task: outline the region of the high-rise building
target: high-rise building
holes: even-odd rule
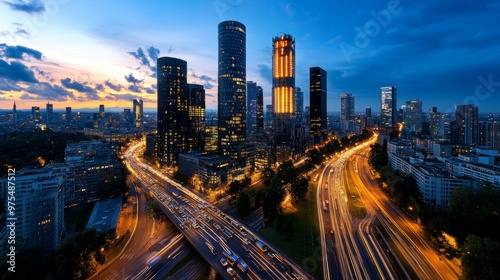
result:
[[[284,34],[273,38],[272,67],[272,93],[273,115],[273,126],[276,139],[279,142],[286,142],[291,140],[294,114],[295,110],[295,41],[290,34]]]
[[[143,119],[143,100],[141,99],[134,99],[133,102],[133,119],[134,125],[137,129],[138,128],[142,127]]]
[[[347,93],[343,93],[340,95],[341,103],[341,129],[343,132],[348,131],[353,131],[354,129],[355,113],[355,105],[354,96],[351,94]]]
[[[125,108],[123,113],[123,117],[124,121],[127,125],[131,125],[133,122],[133,118],[132,113],[130,108]]]
[[[301,125],[305,124],[304,123],[304,93],[302,92],[300,87],[296,87],[295,90],[295,123]]]
[[[101,104],[100,106],[99,104],[99,116],[100,118],[104,118],[105,110],[105,105]]]
[[[178,58],[166,57],[162,57],[157,60],[157,88],[158,94],[157,98],[158,118],[158,128],[156,152],[156,157],[159,162],[163,164],[177,164],[179,153],[185,152],[188,147],[188,133],[189,127],[188,100],[189,96],[187,82],[187,62]]]
[[[48,124],[53,122],[53,104],[50,104],[49,101],[46,105],[46,110],[47,116],[46,123],[48,123]]]
[[[397,127],[397,119],[396,121],[397,113],[397,106],[396,101],[397,93],[397,88],[394,86],[389,86],[385,87],[381,87],[381,127],[387,129],[393,129]]]
[[[457,127],[450,129],[458,131],[458,144],[467,145],[479,145],[478,115],[478,107],[471,104],[467,104],[465,105],[456,105],[455,119]]]
[[[481,121],[478,126],[479,128],[479,141],[478,145],[482,147],[485,147],[489,149],[495,149],[495,127],[493,122],[485,121]]]
[[[354,107],[355,109],[354,96],[351,94],[347,93],[343,93],[340,95],[341,101],[341,121],[354,121],[355,117],[355,113]]]
[[[64,226],[64,185],[62,177],[55,174],[47,167],[25,167],[18,171],[15,176],[16,188],[14,195],[15,199],[15,206],[14,217],[16,221],[15,233],[16,239],[16,246],[22,247],[19,243],[23,242],[26,248],[40,248],[42,252],[48,254],[57,248],[61,242]],[[5,191],[10,185],[11,181],[4,177],[0,181],[0,185]]]
[[[371,118],[372,116],[372,114],[371,107],[366,107],[365,112],[365,114],[367,118]]]
[[[32,109],[31,118],[34,123],[38,123],[40,120],[40,107],[36,106],[32,106]]]
[[[411,100],[406,102],[406,106],[404,110],[404,118],[403,123],[404,121],[405,130],[412,132],[418,133],[422,132],[423,115],[422,110],[422,104],[421,100]]]
[[[310,70],[310,133],[314,138],[315,143],[319,143],[323,132],[327,130],[327,72],[323,69],[319,67],[311,67]]]
[[[66,111],[65,115],[66,121],[70,122],[72,119],[72,108],[70,107],[66,107]]]
[[[247,137],[248,141],[254,141],[257,133],[258,127],[257,121],[258,101],[259,90],[256,82],[251,81],[247,81],[247,113],[246,117]]]
[[[13,109],[13,119],[14,123],[17,123],[17,115],[16,104],[14,100]]]
[[[257,129],[258,131],[262,131],[264,128],[264,106],[263,90],[261,86],[257,86]]]
[[[273,106],[272,104],[268,104],[267,106],[266,104],[265,119],[265,125],[266,129],[272,129],[273,110]]]
[[[442,114],[437,111],[437,107],[430,107],[429,112],[428,118],[430,133],[431,137],[436,138],[438,138],[444,136],[444,121],[443,114]]]
[[[218,149],[221,156],[227,157],[238,162],[240,166],[245,166],[245,158],[242,156],[245,150],[246,132],[246,27],[242,23],[235,21],[223,21],[218,26]]]
[[[189,146],[188,151],[202,150],[204,148],[205,118],[205,114],[206,110],[205,105],[205,90],[203,85],[193,84],[188,84],[189,92]]]

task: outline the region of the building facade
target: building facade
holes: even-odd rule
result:
[[[189,127],[188,98],[189,96],[187,82],[187,62],[180,59],[169,57],[160,57],[157,62],[157,87],[158,95],[157,99],[158,109],[158,129],[156,153],[156,157],[159,162],[163,164],[177,164],[178,154],[184,152],[188,149],[188,131]]]
[[[141,99],[134,99],[133,102],[133,117],[134,127],[139,128],[143,127],[142,126],[143,120],[143,100]]]
[[[397,98],[396,100],[397,94],[397,88],[394,86],[388,86],[386,87],[381,87],[381,127],[387,129],[391,130],[397,128]]]
[[[189,92],[189,137],[188,144],[189,146],[188,151],[203,150],[205,146],[205,128],[206,126],[205,121],[206,117],[205,98],[205,90],[203,85],[193,84],[188,84]]]
[[[310,106],[309,110],[310,126],[310,132],[311,136],[314,136],[314,141],[316,145],[319,142],[322,136],[323,131],[327,131],[327,72],[319,67],[310,67]]]
[[[246,132],[246,27],[242,23],[235,21],[223,21],[218,26],[218,151],[220,155],[236,161],[243,166],[245,163],[243,155],[245,150]]]

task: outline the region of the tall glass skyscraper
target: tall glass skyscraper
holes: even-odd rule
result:
[[[479,140],[478,117],[478,108],[472,104],[464,104],[460,105],[456,105],[455,118],[457,127],[450,128],[458,132],[458,144],[467,145],[478,145]]]
[[[141,99],[134,99],[133,102],[133,116],[134,126],[138,128],[142,127],[143,117],[143,100]]]
[[[341,121],[354,121],[355,117],[354,108],[355,110],[354,96],[351,94],[347,93],[343,93],[340,95],[341,101]]]
[[[239,162],[241,167],[245,165],[245,159],[241,154],[245,152],[246,130],[246,28],[243,24],[236,21],[223,21],[218,26],[218,146],[219,154]]]
[[[418,133],[422,131],[423,115],[422,108],[422,104],[421,100],[411,100],[406,102],[406,105],[404,115],[404,120],[405,130]]]
[[[319,67],[310,67],[310,112],[309,116],[310,120],[310,134],[315,137],[315,143],[319,142],[322,132],[327,129],[327,72]]]
[[[302,92],[300,87],[296,87],[295,90],[295,120],[296,124],[303,125],[304,121],[304,93]]]
[[[46,123],[52,123],[53,121],[53,104],[48,103],[46,104],[47,118]]]
[[[258,88],[257,83],[248,80],[247,85],[247,116],[246,120],[247,134],[247,139],[250,141],[254,141],[258,129],[257,125],[258,95]]]
[[[291,35],[285,34],[273,38],[272,69],[272,85],[273,121],[273,126],[275,130],[276,140],[279,142],[291,141],[291,137],[292,127],[295,110],[295,42]]]
[[[169,57],[162,57],[157,60],[157,88],[158,94],[157,98],[158,110],[158,130],[156,150],[156,156],[158,161],[164,164],[177,164],[178,158],[178,154],[186,151],[188,146],[188,131],[189,127],[188,102],[189,95],[187,83],[187,62],[180,59]]]
[[[381,127],[387,129],[393,129],[397,127],[396,115],[397,111],[396,107],[397,99],[396,101],[397,91],[395,86],[388,86],[386,87],[381,87]]]

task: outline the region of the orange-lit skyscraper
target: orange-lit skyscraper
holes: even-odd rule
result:
[[[291,35],[285,34],[273,38],[273,52],[272,73],[273,77],[272,82],[272,92],[273,114],[274,118],[273,123],[276,135],[276,140],[280,142],[290,141],[291,136],[293,119],[295,111],[295,41]]]

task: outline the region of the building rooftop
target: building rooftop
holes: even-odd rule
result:
[[[94,227],[97,231],[102,232],[109,232],[113,235],[117,226],[118,221],[122,203],[122,197],[118,197],[116,198],[112,198],[99,201],[95,205],[93,211],[91,215],[87,224],[86,228],[90,228]]]

